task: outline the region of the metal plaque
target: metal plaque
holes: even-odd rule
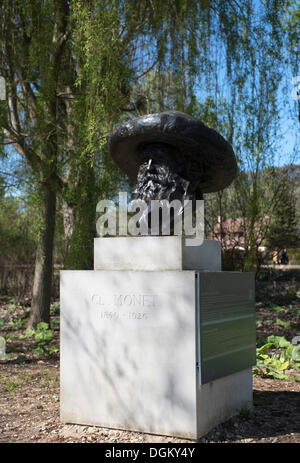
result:
[[[196,272],[196,307],[197,329],[197,362],[199,383],[203,384],[251,367],[255,364],[256,337],[254,275],[250,273],[232,272]]]

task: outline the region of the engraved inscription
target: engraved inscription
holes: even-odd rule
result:
[[[103,299],[104,298],[100,295],[94,294],[96,295],[93,295],[91,299],[92,299],[92,303],[98,305],[105,305]]]
[[[114,295],[114,305],[119,307],[124,306],[129,306],[154,307],[158,304],[156,300],[157,296],[156,295],[142,294],[132,294],[134,295],[128,294],[124,295],[120,294],[121,295]]]
[[[93,294],[92,297],[92,303],[99,306],[110,306],[121,307],[125,306],[130,307],[157,307],[157,302],[158,296],[151,294],[115,294],[111,296],[105,296],[98,294]]]
[[[101,319],[116,320],[119,318],[119,314],[118,312],[106,311],[102,311],[100,314]]]
[[[150,316],[149,312],[145,312],[145,309],[150,309],[156,307],[158,303],[158,296],[151,294],[115,294],[109,295],[93,294],[91,298],[92,304],[101,309],[99,315],[102,320],[108,320],[115,321],[123,319],[134,320],[148,320]],[[126,310],[119,310],[124,309]]]
[[[120,313],[116,311],[101,311],[100,314],[101,319],[113,320],[117,320],[121,318],[123,318],[131,320],[147,320],[148,318],[148,313],[132,312],[126,312]]]

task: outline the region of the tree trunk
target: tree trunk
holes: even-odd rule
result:
[[[88,165],[85,165],[80,172],[81,181],[76,185],[76,200],[72,215],[73,221],[73,228],[65,264],[65,268],[70,269],[74,269],[86,270],[93,269],[94,262],[93,257],[94,244],[93,240],[96,235],[96,199],[99,194],[96,190],[96,182],[94,168]]]
[[[63,218],[64,233],[65,241],[65,246],[64,251],[63,262],[66,263],[67,256],[68,256],[75,225],[75,220],[73,207],[72,207],[67,203],[68,202],[64,200],[62,201],[61,210]]]
[[[50,323],[50,308],[52,284],[53,266],[53,252],[55,225],[56,203],[56,194],[49,183],[42,185],[42,191],[44,208],[43,215],[43,222],[36,254],[35,270],[30,318],[28,324],[28,328],[35,326],[40,322]]]

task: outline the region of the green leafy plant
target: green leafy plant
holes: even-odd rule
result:
[[[14,381],[10,381],[6,386],[5,384],[5,390],[11,394],[19,385],[20,384]]]
[[[34,347],[34,351],[36,355],[47,354],[45,355],[50,355],[50,354],[58,351],[58,347],[54,346],[49,347],[49,345],[53,339],[54,335],[53,331],[49,327],[48,323],[41,322],[37,325],[36,329],[32,329],[27,331],[25,337],[30,338],[34,338],[35,342]]]
[[[283,312],[286,310],[282,307],[277,305],[272,304],[272,309],[279,312]]]
[[[60,324],[60,320],[59,319],[56,319],[52,320],[51,324],[52,322],[52,326],[53,325],[59,326]]]
[[[26,322],[25,320],[20,317],[18,319],[14,320],[13,320],[9,323],[9,327],[13,329],[17,329],[22,327]]]
[[[8,310],[13,311],[19,309],[23,308],[22,307],[21,305],[18,305],[14,303],[12,303],[8,306]]]
[[[11,296],[3,295],[1,296],[0,297],[0,301],[4,301],[13,302],[15,301],[15,298]]]
[[[278,379],[293,379],[297,381],[300,379],[299,375],[287,375],[286,370],[295,369],[296,373],[300,366],[299,346],[295,346],[293,345],[283,337],[271,335],[267,339],[267,343],[256,349],[256,366],[253,371],[254,376],[258,376],[272,377]],[[276,351],[270,353],[271,349]]]
[[[58,301],[56,301],[52,303],[50,307],[50,314],[53,315],[58,315],[60,312],[60,302]]]
[[[290,321],[286,322],[285,322],[282,320],[278,318],[276,320],[276,324],[277,324],[284,327],[286,329],[290,328],[291,324],[291,322]]]
[[[27,374],[21,374],[23,375],[19,375],[19,377],[22,381],[26,382],[32,379],[32,376]]]
[[[282,336],[276,336],[272,335],[267,338],[267,342],[273,344],[275,348],[287,348],[291,346],[292,344]]]
[[[57,375],[52,375],[46,370],[42,370],[40,373],[41,378],[40,381],[40,382],[44,383],[51,382],[57,382],[59,380],[59,376]]]

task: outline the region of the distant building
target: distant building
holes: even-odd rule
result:
[[[230,218],[223,220],[222,221],[219,215],[217,224],[215,225],[212,238],[216,239],[221,242],[223,248],[228,249],[233,249],[244,250],[247,243],[247,239],[245,225],[243,218],[238,218],[234,219]],[[255,231],[256,241],[258,245],[258,250],[263,252],[267,249],[262,245],[263,237],[260,228],[260,224],[256,223],[254,224]],[[264,220],[266,226],[270,218],[266,216]]]

